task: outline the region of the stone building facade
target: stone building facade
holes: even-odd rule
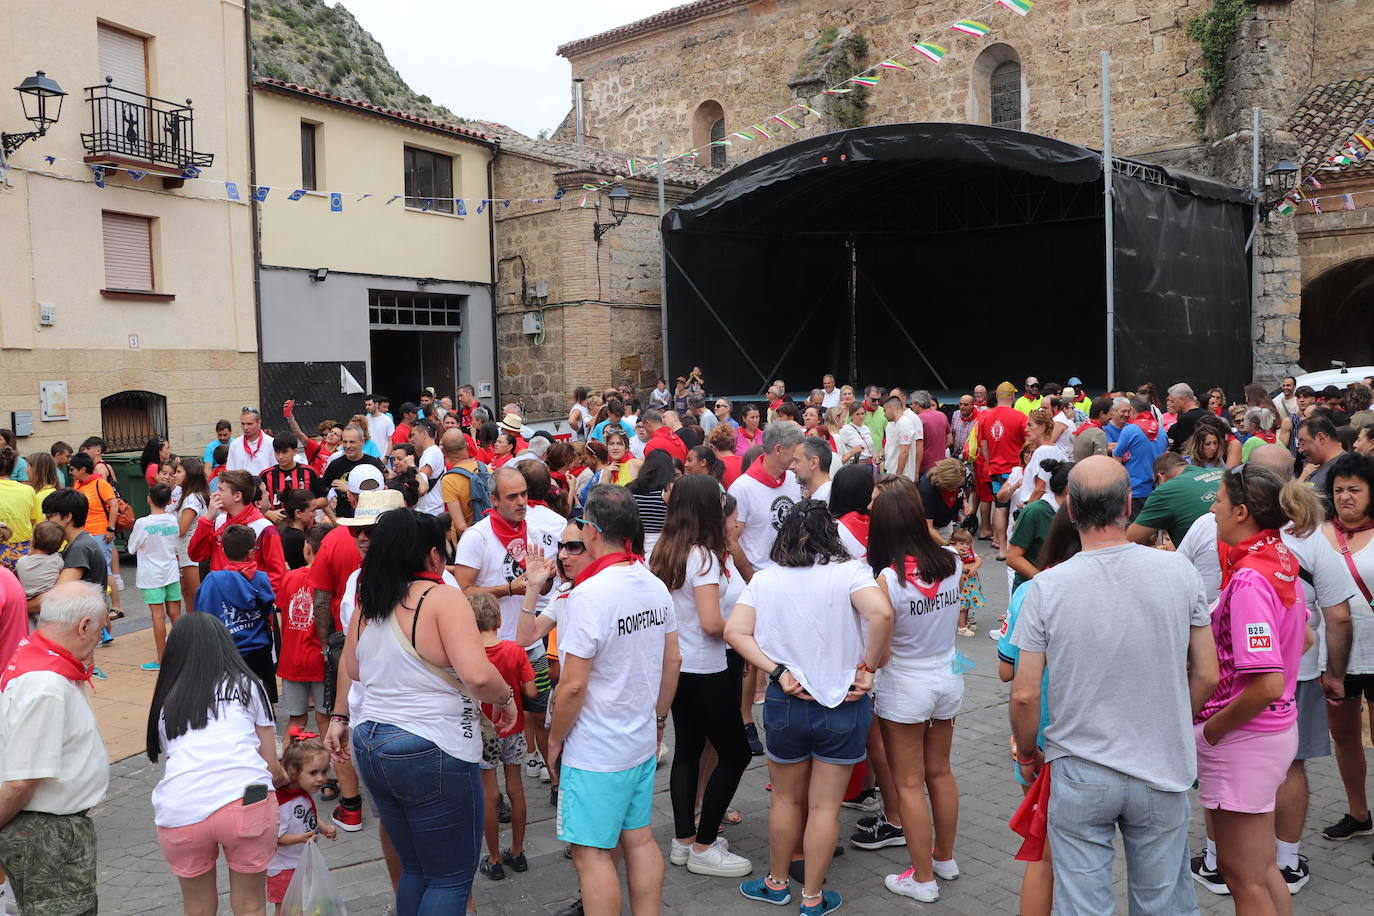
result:
[[[1204,77],[1203,47],[1189,35],[1189,21],[1224,9],[1210,0],[1087,0],[1073,3],[1040,3],[1024,18],[997,6],[977,17],[993,28],[984,38],[942,30],[978,5],[956,0],[895,0],[838,7],[823,0],[699,0],[561,47],[583,97],[586,144],[647,158],[660,138],[671,155],[757,123],[803,99],[817,112],[761,142],[735,141],[701,166],[727,167],[786,142],[848,126],[911,121],[969,122],[1018,128],[1098,149],[1102,143],[1099,50],[1111,51],[1114,143],[1117,154],[1178,166],[1247,186],[1251,185],[1251,108],[1260,107],[1263,168],[1285,156],[1310,170],[1345,143],[1366,117],[1374,117],[1374,64],[1361,39],[1374,25],[1374,5],[1364,0],[1263,0],[1242,10],[1236,36],[1225,50],[1225,74],[1220,90],[1197,111],[1193,101]],[[1270,216],[1259,232],[1259,276],[1253,316],[1254,376],[1267,381],[1292,370],[1325,368],[1327,359],[1374,363],[1373,345],[1322,329],[1371,312],[1366,286],[1374,279],[1374,237],[1366,211],[1304,205],[1295,217]],[[938,65],[905,50],[895,55],[916,73],[888,70],[857,107],[852,97],[819,95],[849,57],[851,69],[876,63],[917,39],[934,40],[949,50]],[[1344,193],[1374,188],[1364,167],[1321,182]],[[576,127],[571,113],[554,137],[571,139]]]

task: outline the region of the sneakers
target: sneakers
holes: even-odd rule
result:
[[[851,835],[850,842],[857,848],[868,850],[874,850],[890,846],[906,846],[906,840],[903,828],[890,824],[881,813],[871,827],[861,828]]]
[[[498,862],[492,862],[491,857],[488,855],[482,858],[479,863],[479,871],[491,880],[496,881],[505,879],[505,872],[502,863]]]
[[[1323,838],[1333,841],[1343,841],[1354,837],[1374,834],[1374,818],[1368,817],[1362,821],[1355,819],[1351,814],[1347,813],[1335,824],[1326,828],[1322,832]]]
[[[878,791],[875,787],[861,790],[853,796],[842,801],[842,807],[869,812],[877,812],[882,806]]]
[[[1193,856],[1189,863],[1195,881],[1213,894],[1222,895],[1230,895],[1230,890],[1216,869],[1208,869],[1205,865],[1205,855]]]
[[[670,842],[670,851],[669,860],[672,865],[683,866],[687,864],[691,853],[692,842],[684,844],[672,838]],[[719,836],[714,843],[727,851],[729,847],[728,839]]]
[[[656,760],[656,768],[662,767],[669,757],[669,751],[667,745],[660,741],[657,751]]]
[[[742,895],[749,899],[776,905],[786,905],[791,901],[790,884],[778,889],[769,886],[766,875],[743,883],[739,886]]]
[[[514,856],[508,848],[502,851],[501,858],[502,864],[507,867],[518,873],[522,873],[528,871],[528,864],[526,856],[524,852]]]
[[[346,808],[342,803],[335,807],[331,818],[338,828],[347,832],[359,832],[362,828],[362,811],[361,806],[355,809]]]
[[[802,916],[824,916],[839,909],[842,902],[842,896],[836,891],[823,890],[821,897],[814,903],[809,905],[805,902],[807,898],[803,897],[803,901],[799,911]]]
[[[764,749],[759,737],[757,728],[754,722],[750,722],[744,726],[746,735],[750,750],[752,756],[760,756],[764,754]]]
[[[140,665],[140,669],[147,671],[154,671],[152,672],[160,671],[160,663],[156,661],[145,663]]]
[[[752,863],[747,859],[731,852],[719,840],[702,852],[698,852],[688,847],[690,851],[686,864],[687,872],[700,875],[723,877],[742,877],[752,872]]]
[[[889,891],[921,902],[930,903],[938,901],[939,897],[939,888],[937,883],[933,880],[929,882],[920,882],[914,879],[913,870],[909,869],[900,874],[891,874],[886,876],[884,883]]]
[[[938,878],[948,881],[956,880],[961,874],[956,861],[953,859],[945,861],[936,860],[932,858],[932,867],[935,874]]]
[[[97,666],[92,668],[91,675],[94,679],[107,680],[109,676],[100,668]]]
[[[1306,856],[1299,854],[1297,869],[1285,866],[1279,869],[1290,894],[1295,894],[1303,888],[1310,879],[1310,871]]]
[[[499,823],[506,824],[511,824],[511,806],[504,794],[498,795],[497,811]]]
[[[988,632],[988,636],[994,640],[999,640],[1005,632],[1007,621],[1007,615],[1001,615],[997,624]]]
[[[547,782],[547,768],[538,753],[536,753],[530,755],[527,760],[525,766],[525,775],[529,778],[533,779],[541,777],[541,770],[544,771],[543,777]]]
[[[965,627],[961,627],[956,630],[957,634],[962,637],[972,637],[976,635],[976,629],[970,625]]]

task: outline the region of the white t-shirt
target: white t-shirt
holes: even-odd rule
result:
[[[1353,618],[1357,603],[1363,602],[1346,564],[1319,529],[1305,538],[1294,537],[1289,526],[1280,532],[1283,542],[1298,560],[1300,569],[1309,572],[1312,580],[1299,576],[1309,613],[1306,625],[1314,631],[1314,644],[1302,656],[1297,680],[1304,681],[1318,677],[1325,668],[1327,659],[1324,618],[1321,609],[1349,600]],[[1221,573],[1217,547],[1216,517],[1209,512],[1196,519],[1175,551],[1193,563],[1201,578],[1204,598],[1210,606],[1215,603],[1220,591]],[[1356,647],[1352,644],[1349,673],[1358,673]],[[1374,671],[1374,663],[1365,667],[1365,673]]]
[[[395,431],[395,424],[389,414],[380,413],[376,416],[368,415],[366,419],[369,430],[369,438],[377,449],[380,455],[387,455],[392,447],[391,438]]]
[[[640,438],[636,433],[632,432],[628,438],[628,443],[631,455],[635,459],[644,459],[646,442]]]
[[[873,444],[871,431],[864,425],[847,422],[834,436],[837,448],[836,454],[842,458],[856,447],[860,446],[861,450],[856,457],[859,461],[870,462],[873,458]]]
[[[622,772],[654,757],[657,748],[656,713],[667,634],[677,630],[672,598],[664,584],[642,564],[608,567],[574,588],[558,612],[560,662],[566,665],[566,655],[592,660],[583,708],[565,741],[563,760],[566,765],[594,772]]]
[[[865,645],[860,615],[853,608],[850,595],[865,588],[876,588],[876,582],[866,563],[853,560],[799,568],[776,566],[757,572],[739,597],[739,603],[756,609],[755,637],[761,650],[777,663],[785,665],[810,695],[826,707],[835,708],[845,699],[858,665],[864,660]]]
[[[318,818],[313,799],[307,795],[294,795],[282,801],[279,793],[279,822],[277,834],[278,839],[286,834],[299,835],[315,832],[318,828]],[[288,846],[279,845],[266,871],[268,876],[274,876],[282,872],[297,869],[305,849],[305,843],[296,843]]]
[[[243,436],[233,438],[229,444],[225,468],[229,470],[244,470],[256,477],[269,468],[277,465],[271,438],[260,432],[255,451],[251,453],[245,448]]]
[[[822,391],[823,396],[822,401],[822,405],[823,409],[828,409],[834,407],[839,406],[842,393],[838,387],[828,392]]]
[[[528,539],[539,537],[538,531],[527,523],[527,541],[513,541],[509,550],[502,544],[492,529],[490,518],[484,518],[465,530],[459,541],[455,557],[455,565],[468,567],[478,571],[473,585],[482,589],[506,585],[524,573]],[[516,594],[496,597],[501,608],[502,621],[498,633],[499,639],[514,641],[523,595]],[[563,520],[558,529],[559,534],[567,521]]]
[[[866,559],[867,549],[865,545],[854,535],[849,530],[843,523],[836,522],[841,541],[854,559],[858,560],[862,560]]]
[[[1050,473],[1041,467],[1041,461],[1046,460],[1064,460],[1061,450],[1055,445],[1041,445],[1035,449],[1029,463],[1023,472],[1023,476],[1020,486],[1018,505],[1023,506],[1028,503],[1033,492],[1036,479],[1045,481],[1044,493],[1050,493],[1049,485]]]
[[[932,594],[928,594],[889,567],[880,573],[895,611],[894,625],[891,640],[891,653],[908,660],[948,654],[953,650],[960,609],[960,583],[962,563],[957,560],[954,573],[940,581]]]
[[[825,502],[829,500],[833,481],[828,479],[817,487],[808,498]]]
[[[175,509],[179,499],[169,504],[169,509],[174,509],[176,518],[179,526],[181,513],[188,509],[192,510],[195,514],[195,518],[187,529],[185,535],[179,538],[179,549],[184,556],[195,530],[199,519],[207,514],[208,508],[205,499],[198,494],[189,494],[181,504],[181,509]]]
[[[161,746],[166,756],[166,768],[162,779],[151,793],[156,826],[172,828],[200,823],[220,808],[243,797],[246,785],[265,784],[270,790],[273,779],[259,751],[258,726],[274,727],[274,719],[255,686],[247,683],[225,683],[218,691],[217,703],[204,728],[189,731],[170,741],[166,737],[165,722],[159,724]]]
[[[885,436],[884,455],[884,467],[886,472],[916,480],[918,467],[916,456],[915,443],[923,438],[923,427],[918,417],[907,409],[897,420],[889,423]],[[908,457],[904,466],[898,469],[898,461],[902,445],[908,447]]]
[[[109,780],[109,759],[89,697],[90,689],[55,672],[31,671],[11,681],[0,697],[0,782],[36,779],[40,782],[23,810],[55,814],[73,814],[90,808],[104,800]]]
[[[438,445],[432,445],[426,448],[417,462],[417,470],[428,478],[430,486],[427,492],[420,497],[415,507],[417,511],[438,515],[446,511],[442,496],[441,488],[438,484],[438,478],[445,472],[445,462],[442,450]]]
[[[675,613],[682,659],[681,672],[691,674],[711,674],[726,670],[725,654],[726,644],[723,638],[710,636],[702,629],[695,597],[695,588],[703,586],[718,585],[718,596],[725,595],[727,580],[719,559],[704,548],[698,547],[692,550],[686,561],[684,585],[671,592]]]
[[[777,487],[770,487],[749,476],[746,469],[729,488],[728,493],[736,498],[738,506],[738,519],[743,525],[739,540],[744,553],[755,572],[773,565],[769,555],[782,521],[794,504],[802,499],[800,486],[791,470],[786,471],[784,482]]]
[[[722,616],[727,620],[746,584],[736,566],[732,556],[727,555],[725,566],[726,581],[721,593],[721,604]]]
[[[175,518],[164,511],[137,519],[128,539],[128,550],[137,556],[136,586],[141,589],[157,589],[179,581],[179,563],[177,549],[179,538],[179,529]]]
[[[1073,416],[1062,411],[1053,418],[1054,424],[1064,424],[1067,429],[1059,436],[1054,445],[1062,455],[1062,460],[1071,460],[1073,453],[1073,434],[1076,428]]]
[[[698,417],[699,423],[704,433],[709,433],[715,426],[719,425],[720,421],[713,413],[708,410],[704,410]]]

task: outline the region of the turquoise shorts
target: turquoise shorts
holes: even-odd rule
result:
[[[652,757],[643,763],[627,770],[612,772],[598,772],[578,769],[564,764],[561,769],[555,831],[559,840],[578,845],[603,849],[613,849],[619,844],[622,832],[649,826],[651,822],[654,779],[657,763],[656,758]]]
[[[174,582],[166,586],[157,588],[148,588],[142,589],[144,603],[148,605],[163,604],[169,601],[182,601],[182,595],[180,582]]]

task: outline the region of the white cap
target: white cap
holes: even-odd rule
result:
[[[382,489],[385,485],[385,481],[381,471],[372,465],[359,465],[348,474],[347,481],[349,492],[357,495],[365,490]],[[363,486],[367,481],[372,481],[375,486],[367,487]]]

